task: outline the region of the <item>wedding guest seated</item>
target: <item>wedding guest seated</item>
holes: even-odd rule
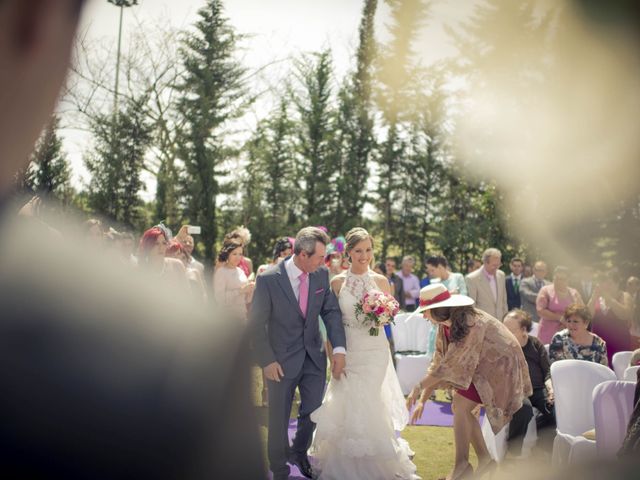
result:
[[[617,455],[621,459],[630,459],[637,462],[640,452],[640,368],[637,372],[635,393],[634,394],[634,407],[628,424],[626,436],[624,438],[622,446]]]
[[[629,366],[635,366],[640,365],[640,349],[635,349],[637,350],[634,350],[632,355],[630,359]]]
[[[551,362],[567,359],[573,359],[589,361],[609,366],[607,355],[607,347],[605,342],[596,334],[589,332],[587,328],[592,318],[589,309],[583,305],[577,304],[572,304],[567,307],[564,313],[564,316],[567,327],[554,335],[549,346],[549,354]]]
[[[475,473],[478,478],[495,468],[495,462],[491,460],[476,417],[472,413],[479,404],[483,404],[493,432],[497,434],[523,406],[523,401],[533,393],[526,362],[520,346],[514,337],[502,323],[485,312],[475,308],[473,299],[464,295],[453,295],[441,284],[433,284],[421,289],[419,311],[437,327],[437,345],[433,360],[426,375],[407,398],[407,407],[416,406],[411,418],[413,424],[422,416],[425,402],[436,388],[451,387],[457,389],[453,399],[455,454],[455,463],[451,474],[446,477],[451,480],[470,477],[474,473],[469,460],[469,444],[472,444],[478,458],[478,467]]]
[[[538,429],[555,424],[553,388],[551,380],[549,358],[545,348],[538,338],[528,335],[532,327],[531,316],[522,309],[514,309],[505,316],[503,320],[504,325],[509,329],[521,346],[528,368],[533,390],[532,394],[528,399],[528,406],[531,410],[529,415],[521,415],[519,419],[515,414],[509,426],[509,450],[514,453],[516,444],[521,448],[530,418],[533,414],[531,406],[536,408],[539,412],[536,421]],[[518,441],[514,441],[517,437]]]

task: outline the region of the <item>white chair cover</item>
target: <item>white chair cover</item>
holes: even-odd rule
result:
[[[536,337],[538,336],[539,328],[539,323],[537,322],[532,322],[532,328],[530,332],[529,333],[530,336]]]
[[[410,351],[427,353],[429,336],[432,325],[429,321],[424,319],[421,314],[413,313],[400,313],[394,318],[394,322],[391,326],[395,349],[397,352]]]
[[[637,372],[640,367],[640,366],[630,366],[632,367],[627,367],[624,371],[623,377],[622,380],[627,381],[633,382],[635,384],[637,381]]]
[[[588,440],[581,436],[585,432],[594,428],[594,417],[592,395],[596,386],[603,382],[616,379],[615,373],[611,369],[596,363],[580,360],[562,360],[554,362],[551,366],[551,376],[554,390],[557,433],[554,443],[552,460],[555,465],[563,464],[577,459],[583,455],[595,454],[595,443]],[[579,443],[578,449],[572,455],[572,447]]]
[[[612,358],[612,367],[618,379],[622,381],[624,374],[625,370],[629,367],[629,363],[632,355],[633,355],[633,351],[621,351],[615,353]]]
[[[628,423],[634,407],[633,403],[635,390],[635,382],[609,381],[600,384],[593,390],[593,404],[596,435],[596,443],[597,453],[599,457],[612,460],[616,458],[616,454],[622,445],[627,429]]]
[[[509,430],[508,423],[498,434],[494,434],[489,422],[485,417],[481,429],[486,445],[492,459],[500,463],[505,457],[507,450],[507,441]],[[533,408],[533,416],[528,425],[526,434],[523,442],[522,457],[526,459],[529,455],[537,440],[537,434],[536,417],[538,410]]]
[[[396,352],[424,352],[419,354],[409,354],[395,353],[396,371],[403,394],[408,395],[414,387],[425,375],[432,359],[433,352],[428,352],[429,337],[432,327],[431,323],[423,318],[421,314],[411,313],[402,313],[395,316],[391,329]]]

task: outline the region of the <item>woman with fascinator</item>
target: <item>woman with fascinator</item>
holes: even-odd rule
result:
[[[455,456],[454,467],[445,480],[471,478],[474,473],[469,460],[469,444],[473,445],[478,458],[477,478],[496,467],[495,462],[491,460],[478,421],[472,412],[479,404],[484,405],[488,421],[496,434],[509,423],[512,417],[522,406],[524,398],[533,394],[527,364],[519,344],[509,330],[498,320],[481,310],[474,308],[474,300],[465,295],[452,294],[440,283],[424,287],[420,292],[420,304],[417,310],[437,327],[436,350],[433,360],[426,375],[407,398],[407,409],[415,405],[410,422],[415,423],[422,416],[425,402],[437,388],[454,388],[456,393],[453,397]]]

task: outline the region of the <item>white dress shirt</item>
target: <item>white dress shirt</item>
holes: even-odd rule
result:
[[[295,298],[299,301],[300,281],[300,275],[304,272],[296,266],[293,260],[295,257],[295,255],[285,261],[284,267],[293,290]],[[343,347],[333,347],[333,353],[346,354],[346,349]]]

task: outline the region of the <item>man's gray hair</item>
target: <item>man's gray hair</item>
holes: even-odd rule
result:
[[[402,261],[401,263],[409,262],[413,265],[415,265],[415,260],[413,256],[409,255],[402,257]]]
[[[495,248],[487,248],[483,253],[482,257],[482,261],[485,265],[488,262],[491,257],[497,257],[501,258],[502,256],[501,251]]]
[[[294,254],[299,255],[303,250],[309,255],[313,255],[315,252],[317,242],[319,242],[326,246],[330,240],[329,236],[322,230],[316,227],[305,227],[297,233],[294,246]]]

